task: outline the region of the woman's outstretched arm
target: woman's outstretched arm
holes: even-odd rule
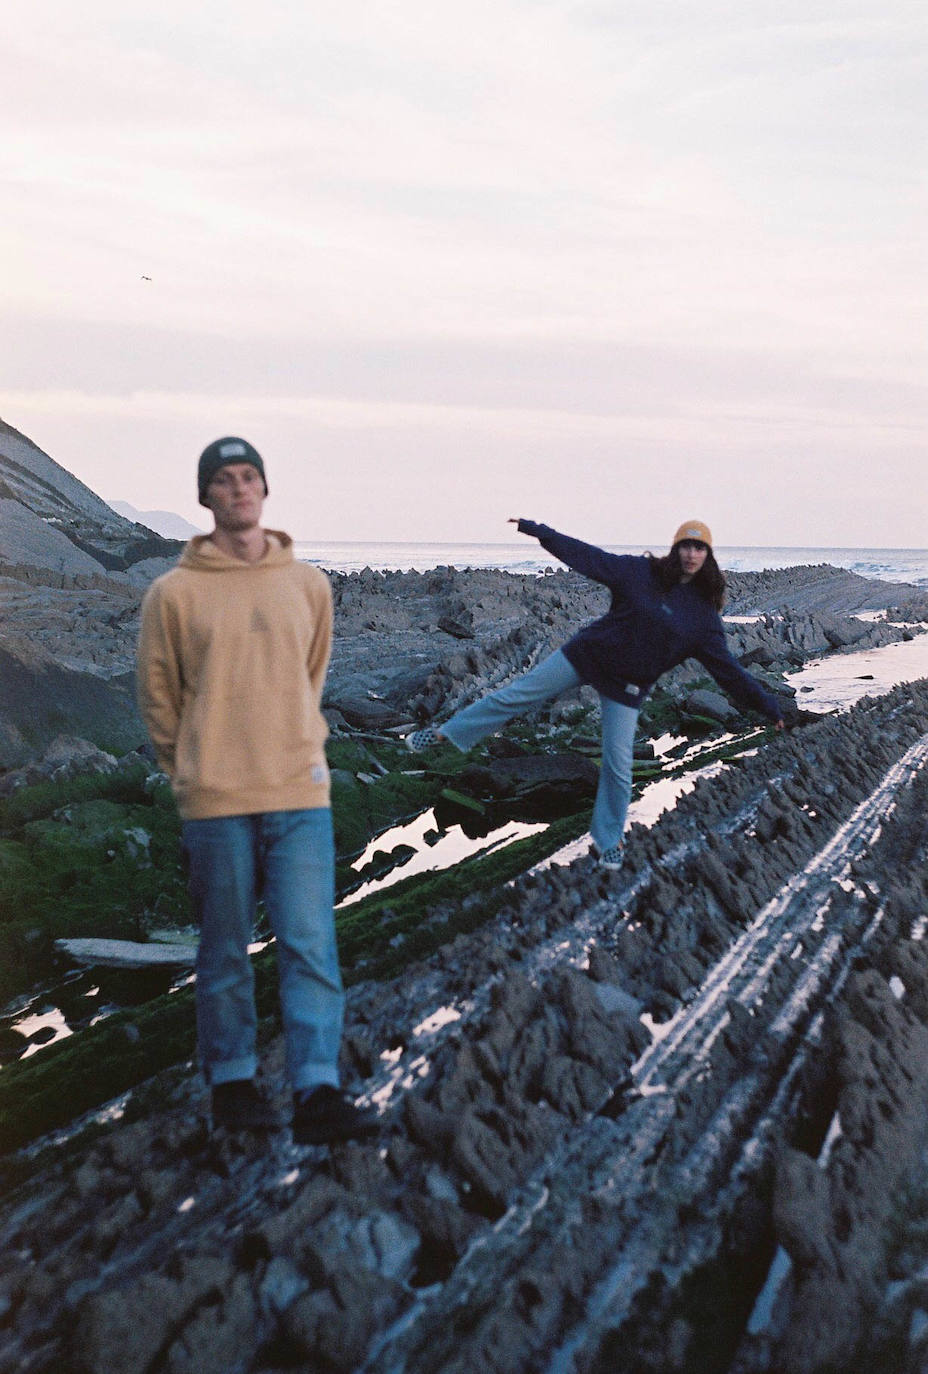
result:
[[[598,547],[557,532],[546,525],[522,518],[513,518],[508,522],[517,524],[519,532],[537,538],[545,549],[568,566],[591,579],[609,586],[623,583],[630,564],[634,561],[633,556],[612,554]]]
[[[778,699],[741,666],[728,649],[721,620],[705,638],[695,654],[696,658],[710,673],[717,683],[740,704],[759,711],[775,724],[779,730],[783,728],[783,711]]]

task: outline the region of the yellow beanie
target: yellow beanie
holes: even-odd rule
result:
[[[711,532],[705,523],[698,521],[687,521],[677,530],[672,542],[673,546],[680,542],[689,540],[701,542],[711,548],[712,544]]]

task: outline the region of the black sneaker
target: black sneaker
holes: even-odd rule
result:
[[[323,1085],[294,1094],[293,1137],[296,1144],[321,1144],[360,1138],[374,1134],[379,1130],[379,1115],[374,1107],[359,1108],[347,1093],[328,1084]]]
[[[271,1130],[280,1128],[282,1123],[278,1114],[257,1088],[252,1079],[231,1081],[214,1085],[211,1094],[211,1107],[213,1128],[222,1127],[228,1130]]]

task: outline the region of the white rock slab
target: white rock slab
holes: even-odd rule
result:
[[[92,966],[133,969],[192,965],[196,961],[197,948],[196,944],[187,944],[160,942],[137,942],[98,938],[57,939],[55,947],[79,964]]]

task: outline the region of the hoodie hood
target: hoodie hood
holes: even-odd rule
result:
[[[293,540],[284,532],[267,529],[265,533],[267,540],[267,548],[261,559],[253,563],[226,554],[214,543],[210,535],[197,535],[187,543],[180,557],[178,566],[199,571],[238,571],[280,566],[294,560]]]

